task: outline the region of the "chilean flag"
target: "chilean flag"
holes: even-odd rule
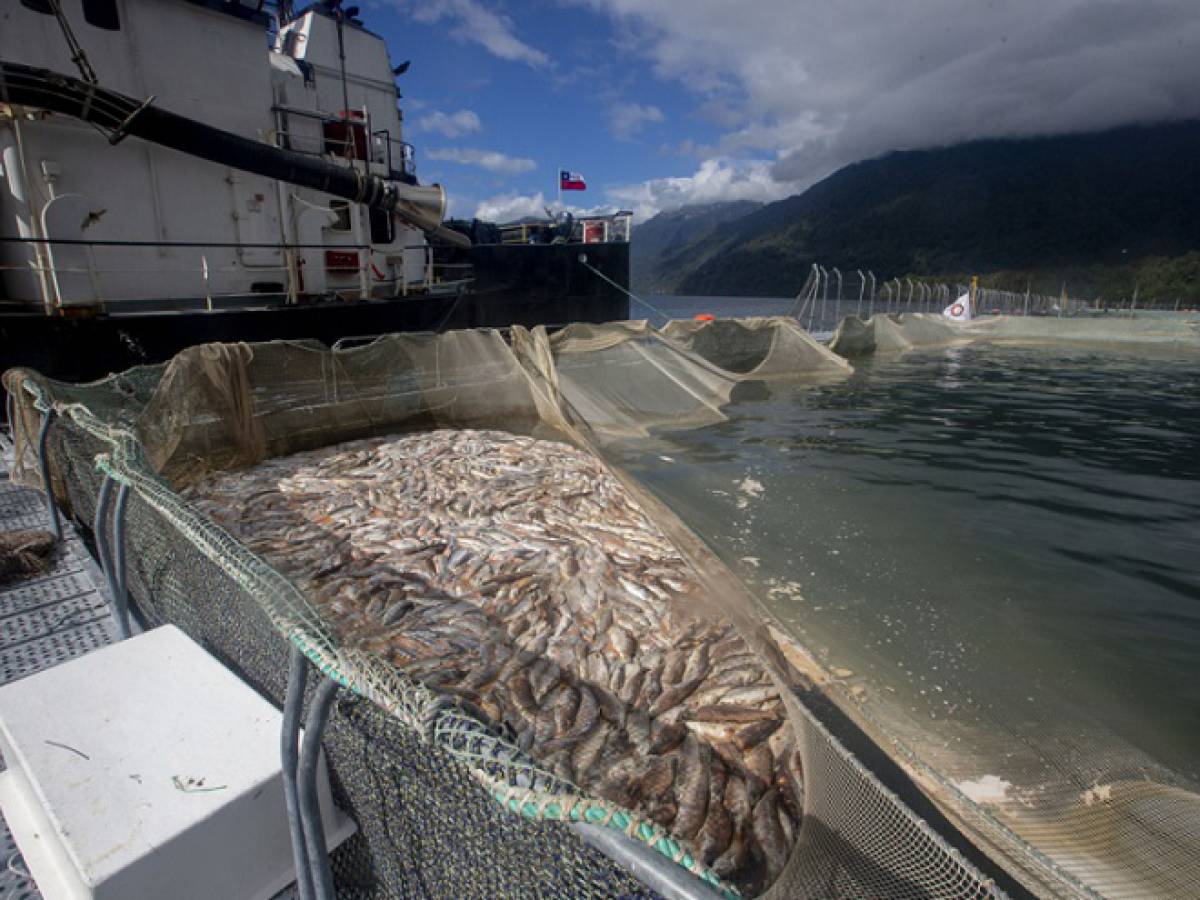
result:
[[[560,170],[560,189],[565,191],[568,190],[586,190],[586,183],[583,175],[578,173],[573,173],[567,170]]]

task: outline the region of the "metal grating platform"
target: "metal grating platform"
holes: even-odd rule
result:
[[[42,576],[0,580],[0,684],[11,682],[111,643],[115,638],[115,628],[110,615],[102,574],[80,540],[67,526],[67,535],[50,560],[50,570]],[[49,527],[49,518],[42,494],[12,484],[8,479],[8,448],[0,445],[0,531]],[[0,817],[0,900],[36,900],[41,897],[5,824]]]

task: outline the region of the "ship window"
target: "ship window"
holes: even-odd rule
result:
[[[117,0],[83,0],[84,19],[92,26],[106,30],[115,31],[120,29],[119,16],[117,6]]]
[[[49,15],[53,15],[53,9],[47,0],[20,0],[22,6],[36,12]]]
[[[369,212],[371,242],[377,244],[391,244],[395,237],[391,212],[383,209],[371,208]]]
[[[347,232],[352,230],[351,221],[351,205],[349,201],[343,200],[332,200],[330,203],[330,208],[336,215],[336,220],[329,226],[330,230]]]

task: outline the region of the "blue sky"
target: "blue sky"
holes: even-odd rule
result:
[[[411,70],[400,78],[407,139],[417,147],[418,177],[446,185],[454,215],[505,219],[533,213],[555,198],[559,165],[586,175],[589,191],[563,196],[576,208],[633,208],[640,218],[689,203],[736,199],[773,200],[796,193],[843,165],[898,149],[948,144],[971,139],[1085,131],[1125,124],[1200,116],[1200,6],[1190,0],[754,0],[367,0],[361,3],[366,26],[386,37],[394,62],[412,59]]]
[[[366,24],[386,38],[394,60],[412,59],[410,71],[400,78],[407,139],[417,147],[420,180],[441,182],[450,194],[455,215],[472,215],[484,200],[509,195],[556,200],[558,166],[585,174],[589,190],[564,196],[575,207],[621,205],[609,192],[627,185],[696,169],[694,158],[677,147],[684,140],[711,141],[719,137],[716,126],[697,117],[682,85],[655,75],[623,48],[613,20],[584,7],[568,6],[547,0],[511,5],[507,13],[515,36],[538,55],[508,59],[495,55],[477,41],[457,35],[447,19],[423,24],[390,5],[369,11]],[[454,151],[477,151],[504,155],[488,157]]]

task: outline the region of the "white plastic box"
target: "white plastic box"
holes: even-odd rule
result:
[[[9,769],[0,774],[0,807],[43,896],[49,900],[153,898],[270,898],[295,879],[280,769],[280,712],[174,626],[164,626],[0,688],[0,750]],[[332,803],[323,760],[319,770],[319,792],[330,850],[351,834],[355,826]]]

